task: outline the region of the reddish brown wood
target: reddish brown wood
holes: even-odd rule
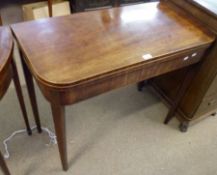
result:
[[[178,113],[177,118],[182,122],[188,122],[195,123],[207,117],[211,114],[216,111],[217,105],[217,95],[216,91],[217,85],[217,61],[216,57],[217,53],[217,43],[216,41],[210,49],[208,53],[200,64],[198,72],[187,91],[183,97],[181,102],[178,108]],[[217,36],[217,8],[216,1],[206,0],[191,0],[193,1],[185,0],[168,0],[182,10],[189,14],[190,17],[193,17],[202,23],[210,30]],[[182,71],[177,71],[163,75],[154,79],[152,83],[157,90],[169,104],[172,104],[176,98],[176,93],[182,79],[184,79],[184,70]]]
[[[31,105],[34,117],[37,127],[38,132],[40,133],[42,132],[40,119],[39,116],[38,106],[37,104],[35,92],[34,84],[32,76],[30,73],[28,68],[25,63],[23,59],[21,59],[22,64],[25,78],[27,86],[28,93],[30,98]],[[20,55],[22,58],[22,54],[20,51]]]
[[[48,0],[48,7],[49,13],[49,17],[52,17],[53,15],[53,11],[52,6],[53,0]]]
[[[0,151],[0,166],[2,170],[2,171],[4,174],[5,175],[10,175],[10,173],[5,161],[4,160],[3,156],[2,155]]]
[[[12,28],[21,48],[25,48],[25,55],[28,59],[26,63],[30,64],[30,68],[37,79],[44,84],[59,88],[73,86],[77,84],[109,74],[115,73],[118,71],[131,69],[132,67],[141,65],[151,61],[160,61],[162,57],[168,56],[190,48],[204,47],[208,46],[214,40],[208,35],[204,35],[203,27],[195,22],[191,21],[185,14],[175,12],[171,8],[163,4],[151,3],[146,5],[137,5],[91,12],[80,14],[43,20],[43,25],[38,22],[30,22],[12,25]],[[147,61],[144,60],[143,55],[150,54],[154,57]],[[153,11],[152,16],[147,17],[146,10]],[[157,41],[163,41],[168,43],[165,45]],[[64,69],[59,69],[59,67],[64,67]],[[76,22],[76,25],[70,25]],[[184,36],[185,42],[182,41]],[[153,46],[153,41],[156,44]],[[113,16],[116,18],[111,18]]]
[[[10,84],[12,78],[13,78],[17,95],[21,109],[26,126],[28,134],[31,135],[31,131],[28,119],[24,101],[18,76],[18,75],[15,63],[12,58],[13,44],[13,39],[10,31],[9,28],[5,27],[0,27],[0,43],[2,43],[0,46],[0,51],[1,49],[0,56],[0,99],[4,96]]]
[[[103,75],[99,78],[90,80],[83,83],[80,83],[74,86],[65,88],[63,87],[58,89],[41,83],[39,83],[39,87],[40,87],[44,95],[49,101],[53,101],[53,94],[58,90],[60,103],[63,105],[69,105],[103,93],[111,90],[126,86],[127,85],[136,83],[165,73],[185,67],[189,65],[197,63],[201,58],[204,52],[203,49],[194,49],[187,52],[180,53],[165,57],[161,60],[146,63],[143,65],[137,66],[124,70],[115,72],[117,73],[108,74],[107,76],[103,76]],[[196,52],[198,53],[197,57],[190,59],[187,61],[182,61],[186,57]]]
[[[166,3],[151,3],[144,5],[138,5],[92,12],[76,14],[69,16],[55,18],[38,21],[12,25],[13,32],[18,42],[20,50],[23,55],[22,59],[25,75],[30,77],[30,73],[34,76],[42,92],[51,104],[55,128],[58,139],[59,150],[64,171],[68,168],[66,152],[65,118],[64,113],[64,106],[72,104],[117,88],[136,83],[143,80],[198,63],[207,49],[212,43],[214,38],[202,25],[188,17],[185,13],[175,9]],[[32,81],[27,80],[28,86],[34,87]],[[146,59],[148,53],[152,56],[148,59]]]
[[[175,114],[177,111],[178,106],[182,98],[185,94],[187,90],[188,87],[189,89],[189,86],[192,81],[192,80],[197,72],[197,69],[193,67],[197,67],[194,65],[192,66],[190,66],[184,76],[184,80],[182,81],[180,86],[176,95],[176,98],[172,104],[172,107],[170,109],[164,122],[164,124],[168,124],[171,119],[175,116]]]
[[[28,134],[31,135],[32,133],[29,123],[28,116],[27,117],[27,112],[26,110],[24,101],[21,87],[19,79],[16,65],[13,59],[12,59],[11,63],[13,72],[13,79],[16,91],[20,106],[23,116],[27,129]]]
[[[1,13],[0,16],[0,26],[2,26],[2,22]]]
[[[1,100],[7,91],[12,79],[13,78],[15,85],[15,87],[19,101],[21,109],[26,126],[28,134],[31,135],[31,130],[30,128],[26,110],[24,101],[18,76],[16,67],[15,63],[12,58],[13,46],[13,40],[10,29],[6,27],[0,27],[0,98]],[[10,174],[3,157],[2,156],[0,152],[0,166],[3,171],[4,175],[8,175]]]
[[[58,146],[61,159],[63,170],[68,170],[67,152],[66,136],[65,119],[65,107],[59,104],[58,101],[53,101],[51,104],[51,106],[53,117],[55,128],[56,133],[58,142]]]

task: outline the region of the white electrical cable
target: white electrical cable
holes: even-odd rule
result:
[[[8,143],[15,135],[23,133],[26,133],[26,129],[21,129],[23,130],[19,130],[14,132],[7,138],[3,141],[4,147],[5,147],[5,151],[4,158],[7,159],[10,157],[10,154],[8,150]],[[46,146],[57,144],[56,135],[51,131],[47,128],[43,127],[42,126],[42,130],[48,133],[48,135],[50,139],[50,140],[49,144],[46,144]],[[34,126],[32,127],[31,128],[32,131],[38,127]]]

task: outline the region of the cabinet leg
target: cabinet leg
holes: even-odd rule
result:
[[[187,71],[184,79],[178,90],[175,101],[173,103],[164,121],[164,124],[168,124],[171,119],[175,116],[176,112],[182,98],[185,94],[196,72],[196,68],[198,68],[194,66],[190,66]]]
[[[13,59],[12,60],[12,64],[11,62],[13,74],[13,79],[15,87],[16,92],[19,102],[20,106],[23,116],[26,126],[28,134],[31,135],[32,133],[29,123],[29,122],[26,109],[23,96],[21,87],[19,79],[16,65]]]
[[[57,104],[54,102],[55,103],[51,103],[51,106],[53,118],[55,129],[55,130],[57,137],[58,147],[61,160],[63,170],[66,171],[68,170],[67,150],[66,140],[66,136],[65,119],[65,107],[60,105],[61,104]]]
[[[185,121],[186,122],[181,122],[179,126],[180,131],[183,132],[187,132],[189,126],[189,122]]]
[[[164,121],[164,124],[168,124],[170,121],[174,116],[176,111],[176,107],[174,106],[173,108],[172,106],[168,113]]]
[[[24,58],[21,58],[21,60],[23,68],[25,78],[28,92],[30,100],[33,113],[38,132],[40,133],[42,132],[40,120],[39,115],[37,103],[36,98],[35,90],[34,85],[33,78],[24,60],[23,60]],[[22,53],[20,51],[20,56],[22,57]]]

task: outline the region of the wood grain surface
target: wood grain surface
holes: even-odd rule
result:
[[[198,63],[201,59],[214,40],[213,35],[206,30],[202,25],[190,18],[184,13],[164,2],[159,3],[152,3],[84,13],[73,14],[73,15],[17,24],[11,26],[18,43],[20,51],[25,75],[28,88],[34,92],[30,93],[30,97],[34,103],[34,108],[38,111],[37,107],[33,85],[32,76],[35,78],[43,94],[50,103],[57,137],[59,151],[63,169],[66,171],[68,167],[66,139],[65,106],[103,93],[118,88],[160,75],[175,70],[185,67],[194,70],[190,65]],[[182,87],[181,94],[177,94],[177,101],[175,106],[170,109],[176,113],[176,107],[179,103],[186,90]],[[188,87],[188,82],[183,82],[186,88]]]
[[[216,108],[216,96],[212,89],[214,88],[215,84],[217,72],[217,42],[214,42],[208,53],[204,56],[203,60],[200,64],[198,73],[195,77],[182,100],[179,107],[180,117],[181,121],[195,121],[200,118],[204,118],[205,115],[210,116]],[[211,31],[216,35],[217,33],[217,14],[216,16],[217,8],[217,2],[214,0],[182,0],[184,1],[176,0],[168,0],[172,2],[179,8],[187,13],[189,17],[193,17],[199,21],[199,22],[203,23],[205,27]],[[163,96],[169,103],[173,102],[176,97],[177,88],[182,81],[181,81],[184,77],[184,69],[179,71],[174,72],[155,78],[154,81],[155,85],[154,86],[160,94],[163,94]]]
[[[179,52],[191,48],[195,48],[203,46],[207,46],[213,41],[213,37],[207,34],[200,25],[190,19],[183,13],[175,11],[165,3],[150,3],[143,5],[137,5],[93,12],[81,13],[68,16],[23,23],[12,25],[12,29],[25,56],[27,62],[34,76],[40,81],[48,85],[57,87],[72,86],[81,82],[133,66],[160,59],[164,56]],[[151,59],[145,60],[144,55],[151,54]]]
[[[7,90],[10,84],[12,77],[12,70],[10,66],[11,64],[11,56],[13,48],[13,39],[9,28],[7,27],[0,27],[0,99],[3,97]]]
[[[1,72],[3,68],[4,68],[6,64],[10,62],[10,59],[9,58],[11,54],[13,46],[13,40],[10,29],[7,27],[0,27],[0,70]]]

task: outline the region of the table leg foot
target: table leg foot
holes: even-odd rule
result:
[[[4,174],[5,175],[10,175],[10,173],[7,166],[5,161],[0,151],[0,166]]]
[[[66,141],[66,136],[65,119],[65,107],[58,104],[52,103],[51,104],[52,114],[53,116],[54,124],[57,137],[58,147],[60,155],[62,166],[63,170],[66,171],[68,170],[67,150]]]
[[[28,135],[32,135],[32,132],[30,127],[28,118],[26,109],[24,100],[22,91],[19,78],[18,75],[17,68],[15,63],[13,59],[12,60],[12,64],[11,62],[13,74],[13,79],[15,87],[16,92],[19,102],[20,106],[23,116],[25,122]]]

